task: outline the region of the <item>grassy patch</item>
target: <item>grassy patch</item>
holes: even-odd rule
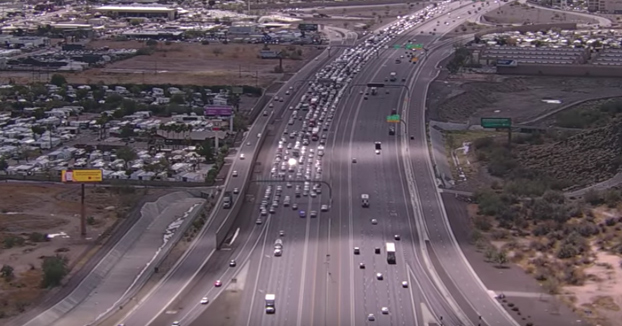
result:
[[[597,100],[585,102],[574,107],[559,113],[555,117],[555,125],[560,127],[569,128],[579,128],[581,129],[596,128],[604,126],[610,122],[614,118],[618,116],[622,113],[622,100],[618,99],[607,99],[605,100]]]
[[[456,179],[458,175],[456,163],[452,156],[452,152],[456,154],[457,162],[462,168],[467,177],[477,174],[481,165],[476,156],[469,150],[466,154],[464,150],[455,150],[461,147],[466,143],[471,144],[478,139],[489,137],[501,141],[507,138],[507,133],[503,132],[483,130],[465,130],[463,131],[443,131],[445,148],[452,172],[453,177]]]

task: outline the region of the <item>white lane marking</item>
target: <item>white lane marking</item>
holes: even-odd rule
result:
[[[298,309],[297,326],[302,326],[302,314],[304,303],[304,298],[306,274],[306,270],[308,250],[311,218],[308,213],[305,219],[306,219],[306,225],[304,246],[303,253],[303,261],[301,277],[300,282],[300,294],[299,298]],[[310,205],[311,197],[309,197],[309,207]]]
[[[251,321],[253,314],[253,308],[259,282],[260,273],[262,268],[264,256],[263,252],[265,251],[267,241],[268,237],[266,232],[263,240],[262,249],[259,262],[259,266],[256,274],[255,283],[253,289],[250,307],[250,311],[249,311],[247,320],[246,325],[249,326],[251,325]],[[269,218],[264,229],[265,230],[270,223],[271,218]],[[261,237],[259,237],[256,243],[257,244]],[[251,250],[251,253],[256,249]]]
[[[237,228],[236,231],[233,236],[230,242],[229,241],[229,245],[232,245],[238,236],[240,231],[240,228]]]

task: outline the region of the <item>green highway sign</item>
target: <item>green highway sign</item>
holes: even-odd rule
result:
[[[401,45],[397,44],[393,45],[394,50],[395,49],[399,49],[403,48],[408,50],[417,49],[421,49],[423,48],[423,44],[414,44],[408,43],[410,44]]]
[[[392,123],[399,123],[400,121],[400,115],[398,114],[394,115],[391,115],[387,116],[387,122]]]
[[[511,128],[512,123],[511,122],[511,118],[481,118],[481,126],[484,128]]]

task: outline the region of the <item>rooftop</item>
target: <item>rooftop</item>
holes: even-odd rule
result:
[[[173,11],[176,9],[162,6],[101,6],[94,9],[96,10],[107,11],[123,11],[127,10],[136,11],[163,11],[168,12]]]

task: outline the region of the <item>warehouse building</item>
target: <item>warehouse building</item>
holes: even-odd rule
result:
[[[535,64],[585,64],[589,56],[589,50],[580,48],[547,48],[541,47],[531,48],[511,47],[489,47],[483,48],[476,59],[481,64],[486,65],[490,65],[499,60],[512,60],[518,63]]]
[[[622,3],[618,0],[588,0],[587,3],[588,7],[588,11],[593,12],[605,13],[610,14],[622,14]]]
[[[153,18],[162,18],[170,20],[173,20],[177,18],[177,10],[173,8],[156,6],[103,6],[94,8],[94,11],[110,17],[123,17],[134,18],[138,17]]]

